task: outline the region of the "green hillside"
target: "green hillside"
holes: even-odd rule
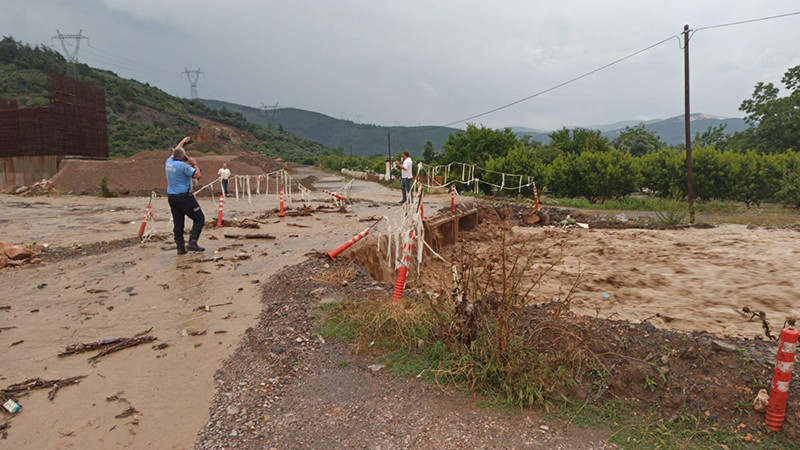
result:
[[[245,149],[291,160],[308,160],[316,156],[329,154],[330,150],[323,144],[294,135],[289,132],[258,125],[236,112],[224,108],[212,109],[198,101],[174,97],[149,84],[121,78],[111,71],[96,69],[80,63],[77,67],[77,79],[105,89],[108,118],[109,147],[111,156],[130,156],[144,150],[170,148],[185,135],[196,135],[202,128],[197,118],[207,119],[238,129],[248,139],[234,140],[224,132],[206,136],[206,141],[191,148],[196,150],[224,152]],[[21,107],[47,106],[50,102],[47,86],[47,74],[53,72],[64,74],[67,68],[66,60],[58,53],[46,47],[32,47],[16,41],[11,37],[4,37],[0,43],[0,97],[17,99]]]
[[[268,114],[275,113],[271,119],[273,127],[285,130],[302,137],[320,142],[331,148],[341,147],[347,155],[352,148],[353,155],[368,156],[387,153],[388,145],[387,135],[391,134],[391,150],[394,155],[406,150],[415,156],[420,156],[426,142],[431,141],[436,149],[441,149],[450,134],[461,130],[435,126],[403,127],[390,127],[367,124],[357,124],[351,121],[338,119],[322,114],[294,108],[282,108],[271,111],[215,100],[199,100],[209,107],[216,110],[225,109],[240,113],[250,122],[267,126],[269,121]]]

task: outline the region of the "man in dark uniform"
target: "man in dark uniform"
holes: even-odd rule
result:
[[[177,255],[185,254],[189,251],[200,252],[206,250],[198,245],[198,240],[205,222],[204,214],[192,192],[192,179],[200,179],[201,173],[195,159],[186,155],[183,145],[191,139],[186,137],[172,150],[172,156],[166,161],[165,170],[168,185],[167,189],[168,199],[174,223],[174,238],[177,245]],[[185,215],[193,220],[188,246],[184,245],[184,225]]]

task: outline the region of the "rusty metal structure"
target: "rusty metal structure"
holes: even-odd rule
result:
[[[16,99],[0,98],[0,188],[31,183],[52,176],[57,170],[58,161],[66,157],[85,157],[93,159],[108,159],[109,153],[105,100],[105,91],[101,88],[56,74],[49,74],[48,79],[48,88],[50,92],[50,106],[37,108],[19,108]]]

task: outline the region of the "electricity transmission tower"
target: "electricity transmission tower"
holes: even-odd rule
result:
[[[51,38],[51,46],[53,40],[57,38],[59,39],[67,61],[67,74],[69,77],[76,78],[78,74],[77,66],[78,60],[78,54],[81,40],[86,39],[88,43],[89,38],[82,35],[82,30],[80,30],[78,34],[63,34],[57,29],[57,35]],[[69,50],[66,40],[74,40],[74,46],[73,50]]]
[[[273,105],[265,105],[262,101],[261,108],[264,112],[266,116],[268,128],[272,129],[274,125],[274,120],[275,116],[279,103],[277,102]]]
[[[199,77],[203,72],[198,68],[197,70],[189,70],[185,68],[184,74],[185,74],[190,84],[190,99],[198,99],[197,88],[197,84]]]

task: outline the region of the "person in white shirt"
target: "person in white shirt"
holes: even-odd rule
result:
[[[230,170],[227,168],[227,164],[223,163],[222,168],[218,170],[218,176],[221,177],[221,181],[224,193],[227,197],[228,193],[228,186],[229,178],[231,174]]]
[[[407,200],[413,202],[413,196],[411,192],[411,187],[413,176],[412,172],[413,164],[408,151],[404,151],[403,154],[403,162],[395,161],[395,163],[401,170],[401,187],[403,198],[401,203],[405,203]]]

